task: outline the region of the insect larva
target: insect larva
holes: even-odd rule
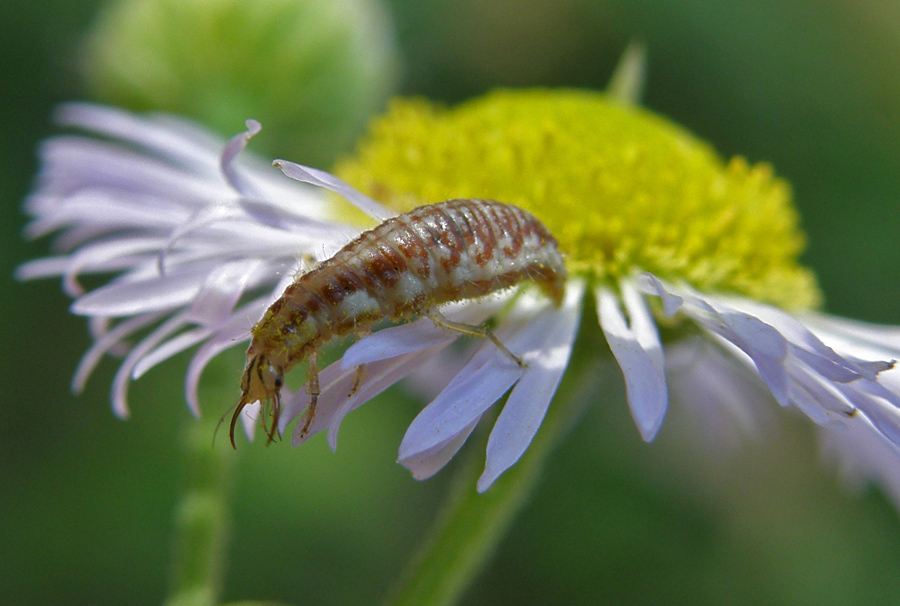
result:
[[[536,283],[558,306],[562,301],[566,271],[555,238],[533,215],[512,205],[489,200],[457,199],[418,208],[387,220],[353,240],[333,256],[293,282],[252,329],[252,339],[241,384],[242,394],[231,421],[231,441],[233,446],[235,425],[243,407],[257,401],[272,405],[272,429],[265,427],[270,440],[274,437],[280,412],[280,392],[284,373],[302,361],[309,360],[307,388],[312,398],[302,422],[304,432],[314,417],[318,387],[317,349],[334,337],[363,332],[382,319],[403,319],[425,314],[444,327],[491,338],[507,355],[513,355],[486,329],[445,321],[435,308],[440,304],[483,296],[527,279]]]

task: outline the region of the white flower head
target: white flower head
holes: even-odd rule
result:
[[[61,230],[56,242],[60,255],[34,261],[19,268],[20,278],[62,275],[65,292],[75,298],[71,311],[89,317],[95,344],[85,355],[74,377],[73,388],[79,392],[104,353],[120,349],[126,338],[155,325],[127,354],[114,381],[112,401],[117,416],[127,416],[126,390],[129,382],[176,353],[201,344],[187,372],[186,397],[193,414],[199,415],[196,388],[202,369],[213,356],[247,338],[250,327],[305,263],[304,258],[324,259],[354,234],[354,228],[328,220],[327,202],[315,189],[297,185],[251,157],[239,169],[234,160],[261,126],[248,120],[248,130],[225,143],[188,122],[161,115],[140,117],[117,110],[82,104],[65,105],[58,114],[60,123],[87,131],[89,135],[67,135],[47,140],[41,148],[42,166],[37,191],[27,200],[26,211],[35,218],[26,230],[30,238]],[[86,293],[77,279],[84,274],[117,274],[109,283]]]
[[[61,275],[75,313],[89,317],[95,340],[75,375],[76,391],[106,352],[117,352],[129,336],[142,335],[126,354],[113,385],[114,411],[125,417],[127,383],[174,354],[197,345],[184,385],[190,409],[199,415],[196,389],[202,369],[220,351],[246,342],[265,311],[311,262],[328,259],[362,230],[340,219],[342,202],[321,190],[331,190],[377,222],[418,205],[465,197],[494,198],[532,211],[558,237],[570,273],[560,305],[533,288],[511,288],[485,299],[460,301],[441,306],[441,314],[452,322],[476,326],[490,320],[494,337],[523,362],[519,365],[487,338],[458,370],[429,375],[441,384],[435,397],[412,422],[399,447],[399,461],[421,479],[436,473],[458,451],[486,411],[506,397],[488,440],[486,466],[477,488],[483,491],[522,456],[538,430],[569,363],[584,304],[592,296],[607,345],[623,371],[629,407],[642,439],[653,440],[663,425],[672,387],[689,390],[702,409],[728,408],[739,418],[743,406],[759,406],[757,391],[727,388],[728,357],[759,380],[763,397],[800,411],[821,427],[830,449],[858,476],[875,478],[900,498],[900,376],[893,363],[900,350],[900,331],[838,319],[816,311],[818,293],[813,275],[795,261],[804,244],[786,187],[766,166],[750,167],[739,159],[724,165],[707,146],[662,120],[589,93],[510,90],[444,113],[419,102],[395,104],[354,158],[337,168],[337,176],[282,160],[275,162],[284,174],[238,154],[260,127],[251,121],[246,132],[224,145],[186,123],[159,116],[139,117],[95,106],[69,105],[61,113],[62,122],[93,134],[52,138],[42,149],[44,165],[37,191],[28,202],[31,238],[59,230],[60,255],[23,265],[21,278]],[[340,423],[348,413],[442,354],[460,335],[426,317],[364,335],[318,375],[316,416],[293,430],[294,445],[323,430],[334,448]],[[277,430],[280,434],[308,408],[311,390],[282,390]],[[699,337],[710,346],[697,349],[691,371],[673,380],[668,353],[683,355],[678,345]],[[115,275],[106,285],[84,293],[77,276],[94,273]],[[259,407],[247,407],[243,416],[250,432]]]

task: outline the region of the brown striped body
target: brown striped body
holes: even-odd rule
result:
[[[318,348],[334,337],[364,331],[383,318],[406,319],[442,304],[486,295],[531,279],[559,305],[562,300],[566,270],[555,239],[534,216],[512,205],[486,200],[459,199],[421,207],[390,219],[363,234],[289,286],[254,327],[242,384],[243,394],[232,420],[232,444],[235,422],[243,406],[256,401],[272,402],[275,424],[280,410],[278,398],[283,374],[296,364],[310,358],[309,380],[313,401],[307,414],[307,425],[314,410],[317,382],[315,356]]]

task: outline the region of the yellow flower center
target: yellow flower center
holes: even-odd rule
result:
[[[394,101],[386,114],[375,121],[355,156],[336,167],[338,176],[399,212],[453,198],[486,198],[512,203],[532,212],[556,235],[571,273],[611,282],[639,271],[649,271],[666,280],[688,283],[703,291],[741,294],[792,309],[814,307],[821,299],[814,275],[797,262],[805,242],[787,183],[775,177],[769,164],[750,165],[740,157],[725,163],[710,146],[679,127],[640,108],[624,106],[599,93],[567,90],[498,91],[448,110],[420,99]]]

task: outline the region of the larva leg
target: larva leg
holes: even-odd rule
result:
[[[365,375],[365,364],[361,364],[356,367],[354,381],[350,391],[347,396],[349,398],[356,394],[360,388]],[[371,330],[367,328],[358,330],[356,334],[357,340],[363,339],[371,334]]]
[[[361,364],[356,366],[354,382],[350,391],[348,395],[348,398],[356,394],[361,386],[362,381],[365,375],[365,364]]]
[[[424,315],[431,319],[437,326],[462,333],[466,335],[489,339],[496,347],[519,366],[523,368],[526,364],[522,359],[511,352],[494,334],[491,330],[483,326],[472,325],[453,321],[445,317],[441,312],[436,309],[431,309],[424,312]]]
[[[280,392],[276,392],[273,394],[272,405],[272,420],[271,429],[269,429],[264,416],[262,421],[264,429],[268,436],[267,445],[271,444],[275,439],[278,434],[278,424],[281,410],[280,397]]]
[[[302,427],[300,434],[301,439],[307,435],[312,422],[314,421],[318,397],[320,394],[320,388],[318,376],[317,352],[313,352],[308,358],[309,362],[307,372],[307,389],[310,396],[310,402],[306,411],[301,421]]]
[[[221,426],[229,414],[233,414],[240,404],[239,402],[228,409],[220,418],[213,433],[212,445],[214,448],[217,434]],[[230,432],[231,437],[232,447],[236,449],[233,436],[234,432],[233,428],[237,421],[237,420],[233,415],[231,426],[232,428]]]

